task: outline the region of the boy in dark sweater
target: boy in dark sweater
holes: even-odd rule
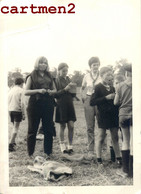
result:
[[[90,105],[93,106],[97,105],[97,113],[96,113],[98,124],[99,129],[98,130],[97,144],[96,149],[97,159],[98,165],[102,166],[102,162],[101,153],[102,147],[106,133],[106,129],[110,129],[110,130],[112,141],[113,146],[118,163],[121,163],[121,159],[119,146],[118,139],[118,127],[119,129],[118,122],[118,107],[117,107],[113,104],[113,100],[115,96],[115,91],[113,85],[112,87],[113,75],[112,70],[108,67],[102,67],[100,70],[101,82],[95,86],[95,91],[92,95],[90,102]]]

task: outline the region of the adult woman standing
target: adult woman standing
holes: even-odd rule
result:
[[[97,57],[91,57],[88,62],[90,68],[90,72],[85,75],[82,82],[81,93],[82,100],[84,104],[84,110],[87,127],[88,145],[88,157],[89,159],[93,159],[94,155],[94,134],[95,120],[95,116],[96,112],[95,107],[90,106],[90,102],[91,96],[94,91],[94,88],[96,84],[100,82],[99,72],[100,62],[99,58]],[[86,95],[85,97],[84,91],[86,88]]]
[[[32,156],[34,152],[35,148],[36,140],[36,136],[40,120],[42,120],[42,124],[44,131],[44,151],[46,154],[49,159],[51,152],[52,154],[53,136],[53,118],[54,104],[53,97],[48,93],[52,90],[54,90],[53,80],[51,75],[48,70],[48,62],[46,58],[44,57],[40,57],[36,60],[35,64],[34,69],[31,73],[27,79],[26,84],[25,91],[25,95],[30,96],[27,109],[28,121],[28,126],[27,147],[29,156]]]
[[[68,76],[67,77],[68,69],[68,65],[65,63],[61,63],[60,65],[59,63],[58,70],[59,74],[57,79],[56,80],[57,94],[56,92],[55,96],[57,99],[56,116],[56,120],[54,120],[58,123],[60,123],[60,135],[59,133],[60,139],[60,144],[61,152],[64,153],[71,153],[73,150],[73,145],[72,147],[73,139],[74,127],[74,123],[76,120],[75,112],[73,102],[73,93],[72,95],[69,91],[71,88],[73,84],[71,82]],[[67,124],[68,130],[68,146],[67,148],[64,142],[64,131],[66,127],[66,123]]]

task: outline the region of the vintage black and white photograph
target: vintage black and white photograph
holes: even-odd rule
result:
[[[139,57],[140,49],[139,43],[140,37],[140,1],[127,0],[123,1],[117,0],[97,0],[79,1],[67,0],[19,1],[1,0],[0,5],[0,15],[1,65],[4,95],[1,102],[3,107],[1,116],[3,121],[1,141],[3,174],[2,194],[17,193],[19,188],[21,193],[28,192],[27,188],[31,188],[30,192],[59,194],[78,193],[99,193],[108,192],[111,187],[113,193],[140,193],[141,179],[141,160],[140,156],[141,136],[139,121],[140,107],[141,109],[139,95],[135,95],[139,92],[141,70]]]

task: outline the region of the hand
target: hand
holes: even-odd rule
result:
[[[70,90],[71,86],[69,84],[63,89],[66,91]]]
[[[107,101],[108,100],[110,100],[114,99],[115,95],[115,93],[113,93],[106,96]]]
[[[55,90],[52,90],[48,89],[47,91],[49,95],[53,95],[55,92]]]
[[[39,89],[39,93],[44,94],[48,91],[45,89]]]

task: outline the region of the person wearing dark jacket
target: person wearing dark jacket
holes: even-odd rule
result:
[[[113,75],[112,70],[108,67],[102,67],[100,70],[101,82],[95,86],[95,91],[92,95],[90,101],[90,105],[93,106],[97,105],[97,110],[96,114],[98,125],[98,133],[96,150],[97,160],[98,165],[101,166],[103,165],[101,155],[102,146],[103,144],[106,132],[106,129],[110,129],[111,136],[112,140],[113,147],[115,152],[116,158],[119,164],[121,161],[120,152],[118,140],[118,108],[113,104],[113,100],[115,95],[115,91],[114,88],[111,83],[113,80]]]
[[[60,125],[60,131],[59,135],[60,139],[60,144],[61,152],[64,153],[69,153],[73,152],[73,143],[74,125],[75,120],[76,122],[75,108],[74,110],[73,98],[76,94],[72,91],[75,84],[71,82],[70,78],[67,76],[68,70],[68,65],[65,63],[60,63],[58,67],[58,70],[59,74],[56,80],[56,85],[57,91],[58,92],[54,93],[54,97],[57,99],[56,114],[55,122],[59,123]],[[66,126],[67,123],[68,131],[68,146],[66,147],[64,140],[64,133]]]
[[[31,73],[27,79],[25,89],[25,95],[30,96],[28,103],[27,111],[28,119],[28,129],[27,144],[27,148],[29,156],[32,157],[35,149],[36,140],[36,136],[40,121],[42,121],[42,124],[44,132],[44,150],[47,159],[51,157],[52,152],[53,142],[53,120],[54,104],[54,100],[52,96],[50,95],[50,91],[55,91],[55,86],[54,86],[52,77],[48,70],[48,62],[46,58],[44,57],[39,57],[36,61],[34,69]]]

